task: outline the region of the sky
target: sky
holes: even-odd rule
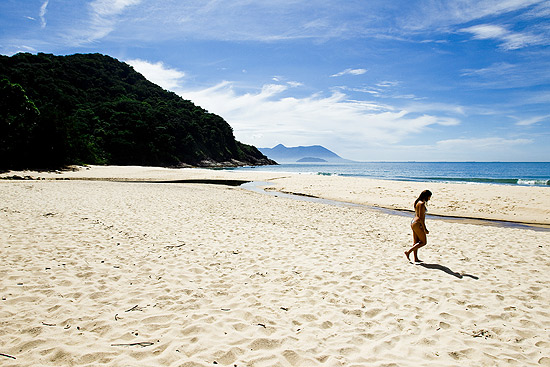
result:
[[[10,56],[20,52],[66,55],[78,53],[102,53],[127,63],[151,81],[222,117],[231,125],[238,140],[258,147],[321,145],[348,159],[365,161],[550,161],[550,0],[538,0],[179,0],[1,0],[0,5],[0,54]]]

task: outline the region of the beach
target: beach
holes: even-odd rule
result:
[[[385,213],[369,206],[409,210],[420,191],[427,188],[433,192],[428,214],[550,225],[550,197],[547,187],[385,181],[346,177],[215,170],[93,166],[55,172],[5,172],[1,177],[28,176],[34,180],[0,180],[0,233],[2,261],[0,265],[0,366],[466,366],[550,366],[550,258],[550,230],[472,224],[467,221],[427,220],[428,244],[418,252],[424,263],[412,265],[402,253],[412,245],[410,216]],[[210,180],[262,181],[269,192],[288,192],[363,205],[352,206],[303,201],[263,194],[235,186],[206,183]]]

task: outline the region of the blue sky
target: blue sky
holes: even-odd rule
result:
[[[550,161],[550,2],[546,0],[489,0],[419,1],[397,0],[269,0],[110,0],[1,0],[0,5],[0,54],[11,55],[19,52],[65,54],[100,52],[128,63],[152,81],[225,118],[233,128],[237,140],[260,147],[272,147],[280,143],[291,146],[320,144],[346,158],[364,161]]]

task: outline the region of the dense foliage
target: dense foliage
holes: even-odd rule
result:
[[[239,164],[272,164],[256,148],[236,141],[231,127],[220,116],[210,113],[188,101],[148,81],[130,66],[108,56],[97,54],[79,54],[68,56],[19,54],[9,57],[0,55],[0,168],[47,168],[75,164],[102,164],[176,166],[181,165],[207,165],[216,162]]]

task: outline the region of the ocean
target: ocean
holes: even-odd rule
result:
[[[379,179],[432,182],[447,182],[512,185],[541,186],[550,187],[550,162],[354,162],[350,163],[289,163],[272,166],[238,167],[233,170],[248,170],[326,175],[333,175],[372,178]]]

